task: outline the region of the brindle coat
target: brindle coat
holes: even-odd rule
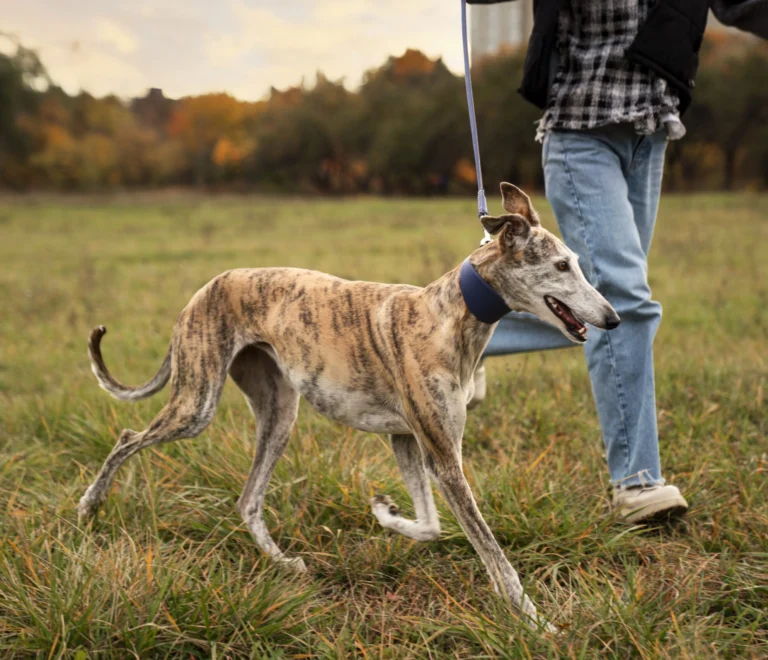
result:
[[[100,341],[107,329],[100,327],[92,331],[89,347],[93,370],[103,388],[119,399],[141,399],[158,392],[170,379],[170,400],[144,432],[124,430],[93,484],[87,489],[78,506],[80,517],[91,518],[105,499],[121,463],[143,448],[200,434],[211,422],[228,373],[242,391],[257,421],[255,458],[237,505],[261,550],[298,570],[306,570],[301,558],[287,558],[273,541],[262,517],[269,478],[287,443],[296,417],[300,395],[326,416],[362,430],[390,434],[392,448],[415,506],[416,520],[407,520],[386,496],[374,497],[371,508],[382,525],[417,540],[435,539],[441,530],[428,477],[434,480],[489,571],[494,587],[533,622],[538,622],[536,610],[482,516],[462,470],[462,439],[466,418],[466,405],[472,396],[474,372],[495,326],[479,322],[469,311],[460,292],[458,267],[426,287],[346,281],[320,272],[288,268],[234,269],[221,274],[196,293],[177,319],[170,348],[157,376],[139,388],[127,388],[112,377],[101,358]],[[501,184],[507,216],[483,218],[485,226],[500,239],[473,251],[470,259],[480,275],[498,291],[512,309],[530,311],[561,324],[540,299],[556,291],[580,317],[602,328],[618,319],[609,304],[584,280],[574,254],[541,226],[527,196],[510,184]],[[552,265],[569,259],[571,272],[563,274]]]

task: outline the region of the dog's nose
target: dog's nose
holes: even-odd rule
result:
[[[606,317],[605,322],[605,327],[608,331],[614,329],[620,325],[621,321],[620,317],[614,312],[612,315]]]

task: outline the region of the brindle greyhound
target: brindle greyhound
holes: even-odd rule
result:
[[[170,348],[157,375],[141,387],[131,388],[119,383],[107,370],[99,348],[105,327],[94,329],[88,342],[91,365],[101,387],[119,400],[136,400],[151,396],[171,381],[170,400],[144,432],[126,429],[77,507],[84,520],[95,515],[123,462],[143,448],[200,434],[212,420],[228,373],[243,393],[257,421],[255,460],[237,505],[259,547],[274,559],[302,572],[307,569],[300,558],[287,558],[272,539],[263,518],[266,490],[272,473],[287,444],[301,395],[323,415],[364,431],[391,434],[391,445],[416,511],[416,521],[405,518],[387,496],[375,496],[371,503],[380,525],[420,541],[438,538],[440,526],[429,481],[431,476],[485,564],[495,589],[536,624],[536,610],[481,514],[462,470],[462,440],[475,369],[496,325],[476,319],[463,298],[458,267],[426,287],[346,281],[320,272],[288,268],[238,269],[222,273],[197,292],[176,320]],[[586,322],[606,330],[620,322],[611,305],[585,280],[575,254],[541,225],[527,195],[509,183],[501,186],[505,216],[481,218],[485,228],[498,239],[473,251],[469,259],[477,274],[514,310],[531,312],[561,328],[574,342],[586,342]]]

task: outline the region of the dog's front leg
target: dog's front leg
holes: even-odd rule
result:
[[[397,463],[412,499],[416,515],[416,520],[410,520],[402,516],[398,508],[387,495],[375,495],[371,502],[373,513],[383,527],[390,529],[418,541],[428,541],[438,538],[440,534],[440,524],[432,493],[431,485],[424,463],[422,452],[415,437],[411,435],[403,435],[393,434],[390,439]]]
[[[503,597],[512,603],[532,624],[537,625],[539,621],[534,604],[525,593],[517,573],[505,556],[478,508],[468,483],[457,460],[435,460],[432,472],[440,491],[487,568],[495,590]]]
[[[466,406],[460,391],[448,381],[441,386],[437,386],[437,380],[433,375],[429,388],[420,389],[424,399],[417,405],[413,400],[405,402],[408,407],[408,418],[424,454],[427,471],[437,484],[443,496],[487,568],[496,591],[522,613],[525,619],[534,626],[539,624],[536,608],[524,591],[518,575],[506,557],[480,512],[462,470],[461,444],[466,416]],[[548,624],[544,624],[549,631],[555,629]]]

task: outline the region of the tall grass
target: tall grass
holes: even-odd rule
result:
[[[465,440],[465,468],[483,513],[542,611],[564,630],[558,637],[543,637],[524,628],[493,594],[479,558],[438,497],[444,531],[439,541],[418,544],[380,529],[367,509],[371,494],[389,492],[407,512],[412,508],[385,439],[331,423],[305,407],[269,488],[267,521],[279,545],[305,558],[310,572],[300,579],[283,573],[260,554],[233,506],[250,466],[254,422],[234,387],[228,384],[216,420],[200,438],[146,451],[125,464],[95,525],[80,529],[73,508],[123,428],[143,429],[165,397],[131,405],[114,402],[98,389],[88,367],[84,344],[90,327],[102,323],[111,329],[103,348],[112,370],[127,382],[140,382],[156,370],[165,352],[174,318],[195,290],[220,271],[237,266],[289,265],[315,268],[351,278],[425,284],[461,260],[481,236],[469,201],[324,201],[229,198],[54,199],[0,203],[0,600],[0,653],[5,657],[466,657],[767,657],[768,645],[768,450],[764,395],[768,341],[767,196],[670,196],[663,201],[652,258],[651,285],[666,310],[656,349],[660,433],[666,478],[682,488],[693,506],[686,521],[673,528],[640,529],[619,523],[608,510],[608,478],[582,354],[576,349],[490,360],[489,398],[470,415]],[[544,202],[544,225],[555,226]]]

